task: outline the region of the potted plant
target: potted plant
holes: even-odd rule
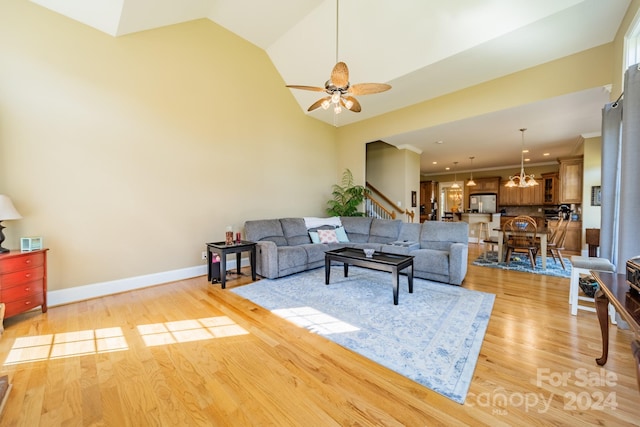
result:
[[[332,188],[332,194],[333,198],[327,202],[328,206],[327,213],[332,216],[365,216],[365,213],[358,211],[358,207],[362,204],[366,196],[370,191],[363,186],[355,185],[352,173],[348,168],[343,173],[341,183],[343,185],[334,184]]]

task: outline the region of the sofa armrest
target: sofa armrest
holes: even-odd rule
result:
[[[271,279],[278,277],[278,249],[276,244],[271,241],[258,241],[256,247],[256,273],[263,277]]]
[[[456,285],[461,285],[466,275],[468,259],[468,245],[461,243],[452,243],[449,252],[449,283]]]

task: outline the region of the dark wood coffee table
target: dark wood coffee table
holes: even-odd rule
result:
[[[381,252],[375,252],[371,258],[366,257],[362,249],[350,248],[342,248],[325,252],[325,284],[329,286],[330,280],[330,269],[332,261],[340,262],[344,264],[344,277],[348,277],[348,266],[352,265],[381,271],[392,272],[393,294],[394,305],[398,305],[399,277],[400,271],[407,269],[408,283],[409,293],[413,293],[413,256],[392,254]]]

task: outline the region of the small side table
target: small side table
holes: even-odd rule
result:
[[[218,242],[207,243],[208,281],[214,283],[219,280],[223,290],[226,286],[226,255],[236,253],[236,260],[237,274],[241,274],[241,252],[249,252],[250,256],[250,263],[252,280],[256,281],[256,243],[242,240],[240,243],[235,243],[231,245],[227,245],[224,241]],[[217,254],[220,258],[219,273],[219,277],[213,269],[212,264],[213,254]]]

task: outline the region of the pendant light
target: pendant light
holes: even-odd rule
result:
[[[509,176],[509,181],[504,185],[507,187],[517,187],[524,188],[539,185],[535,179],[533,174],[527,175],[524,170],[524,132],[528,129],[524,128],[520,129],[522,135],[521,154],[521,168],[520,175]],[[517,179],[517,183],[515,182]]]
[[[473,179],[472,170],[473,166],[473,159],[476,157],[471,156],[469,158],[471,162],[471,167],[470,178],[468,182],[465,184],[468,186],[476,186],[476,184],[474,180]]]
[[[458,161],[454,162],[454,169],[455,173],[454,182],[452,186],[450,187],[453,189],[459,189],[461,188],[459,184],[457,182],[457,167]]]

